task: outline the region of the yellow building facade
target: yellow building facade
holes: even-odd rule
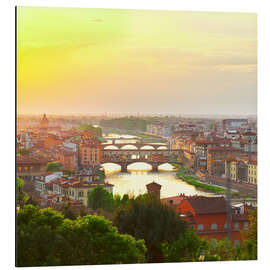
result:
[[[257,184],[257,162],[249,162],[248,167],[248,182],[252,184]]]

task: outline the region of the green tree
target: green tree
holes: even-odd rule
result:
[[[60,167],[59,163],[53,162],[49,162],[51,163],[48,163],[47,167],[47,171],[50,172],[54,172],[61,171],[61,167]]]
[[[44,209],[40,210],[39,208],[32,205],[26,205],[18,211],[17,220],[17,266],[37,266],[60,265],[61,263],[57,256],[58,251],[56,245],[57,241],[59,241],[59,237],[57,237],[56,230],[59,225],[63,222],[64,218],[61,214],[57,212],[50,209]]]
[[[26,205],[18,211],[17,218],[17,251],[16,266],[26,267],[29,266],[78,265],[92,264],[133,263],[140,263],[144,262],[146,249],[143,240],[136,240],[129,235],[120,235],[117,230],[111,222],[102,217],[92,216],[88,215],[83,217],[78,217],[76,220],[64,219],[63,215],[56,211],[49,209],[40,209],[32,205]]]
[[[24,180],[18,177],[16,179],[16,199],[17,205],[18,207],[22,207],[26,203],[28,199],[28,195],[23,191],[24,181]]]
[[[102,181],[105,179],[105,176],[106,178],[104,170],[99,169],[99,171],[98,169],[96,173],[98,174],[99,178],[99,179],[97,180]]]
[[[66,175],[70,176],[74,174],[74,172],[70,170],[63,170],[63,174]]]
[[[130,199],[126,206],[119,208],[116,212],[114,220],[114,224],[118,227],[120,233],[127,233],[138,239],[144,239],[147,247],[147,262],[162,262],[166,260],[163,256],[162,245],[163,242],[171,243],[177,240],[178,236],[186,231],[186,223],[178,216],[174,210],[163,204],[155,196],[143,195]]]
[[[79,217],[74,221],[66,220],[64,222],[58,231],[64,241],[63,241],[59,247],[59,252],[60,260],[63,265],[76,265],[99,264],[103,264],[140,263],[144,262],[145,256],[144,256],[146,249],[143,240],[136,240],[129,235],[122,235],[118,234],[116,227],[112,226],[112,223],[103,217],[92,216],[88,215],[89,216]]]
[[[95,210],[101,208],[107,211],[112,211],[115,207],[114,199],[112,194],[102,187],[99,186],[95,188],[90,193],[88,196],[88,205],[91,209]]]
[[[71,203],[69,202],[62,204],[60,210],[64,217],[72,220],[76,219],[77,216],[75,211],[72,207]]]
[[[99,127],[95,127],[90,124],[85,123],[83,124],[79,127],[80,130],[85,131],[92,132],[95,136],[100,137],[102,137],[102,129]]]
[[[31,195],[27,200],[25,203],[26,204],[31,204],[35,206],[38,206],[39,204],[39,202]]]
[[[243,240],[240,246],[239,245],[238,255],[238,259],[243,260],[257,260],[257,209],[254,209],[256,210],[250,212],[249,215],[249,229],[245,232],[243,232]]]
[[[209,249],[209,242],[204,238],[199,238],[196,233],[192,230],[188,229],[185,233],[180,234],[177,240],[170,244],[166,243],[163,244],[163,251],[167,262],[185,262],[200,261],[202,255],[206,255]]]

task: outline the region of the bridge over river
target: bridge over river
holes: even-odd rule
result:
[[[183,150],[153,149],[102,149],[102,163],[113,163],[117,164],[121,166],[121,172],[127,172],[127,166],[133,163],[140,162],[144,162],[150,164],[152,167],[152,171],[157,171],[159,165],[166,163],[182,164],[183,156]]]
[[[133,142],[120,142],[116,143],[116,140],[114,140],[110,143],[103,143],[102,146],[103,149],[124,149],[131,146],[137,149],[148,149],[150,148],[159,150],[160,149],[168,149],[168,148],[167,144],[163,143],[153,143],[137,142],[139,141]]]

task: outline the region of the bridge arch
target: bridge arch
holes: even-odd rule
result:
[[[163,163],[158,166],[158,170],[163,171],[174,171],[175,170],[174,166],[170,163]]]
[[[152,165],[146,162],[138,162],[134,161],[136,162],[131,163],[127,166],[127,170],[138,171],[151,171],[152,169]]]
[[[140,146],[140,150],[154,150],[155,148],[153,146],[149,145],[145,145],[141,147]]]
[[[129,144],[123,146],[119,149],[124,150],[138,150],[138,149],[135,145]]]
[[[156,149],[159,150],[168,150],[167,146],[160,146]]]
[[[117,146],[113,145],[108,145],[110,146],[106,146],[105,145],[104,150],[108,149],[106,150],[119,150],[119,148]]]
[[[121,165],[116,163],[110,162],[106,162],[108,163],[103,163],[102,165],[105,171],[105,173],[112,173],[121,171]]]

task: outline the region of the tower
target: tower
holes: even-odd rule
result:
[[[154,194],[156,195],[158,199],[160,199],[160,195],[161,185],[160,185],[157,183],[153,181],[153,182],[146,185],[148,195],[149,194]]]
[[[47,129],[49,124],[49,122],[46,116],[46,114],[44,114],[43,117],[40,122],[40,128],[43,129]]]

